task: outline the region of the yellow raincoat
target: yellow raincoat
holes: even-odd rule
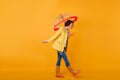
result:
[[[49,39],[48,40],[49,42],[53,41],[52,46],[54,49],[58,51],[62,51],[63,52],[65,44],[66,44],[67,36],[67,31],[63,25],[62,28],[61,26],[57,32],[56,32],[54,36],[53,36]]]

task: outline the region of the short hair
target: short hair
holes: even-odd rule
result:
[[[65,27],[70,25],[71,23],[75,23],[71,20],[67,20],[65,23]]]

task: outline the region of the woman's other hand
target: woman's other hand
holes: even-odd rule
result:
[[[48,43],[50,41],[46,40],[43,40],[42,43]]]

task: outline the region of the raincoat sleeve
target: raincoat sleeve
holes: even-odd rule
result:
[[[63,29],[63,27],[60,27],[58,31],[50,38],[49,37],[48,42],[50,42],[55,39],[62,33]]]

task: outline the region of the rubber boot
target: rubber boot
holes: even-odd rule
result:
[[[71,72],[73,76],[77,76],[75,75],[79,74],[80,71],[76,70],[75,70],[70,66],[67,67],[70,72]]]
[[[59,78],[64,78],[64,77],[60,72],[60,66],[56,66],[56,77]]]

